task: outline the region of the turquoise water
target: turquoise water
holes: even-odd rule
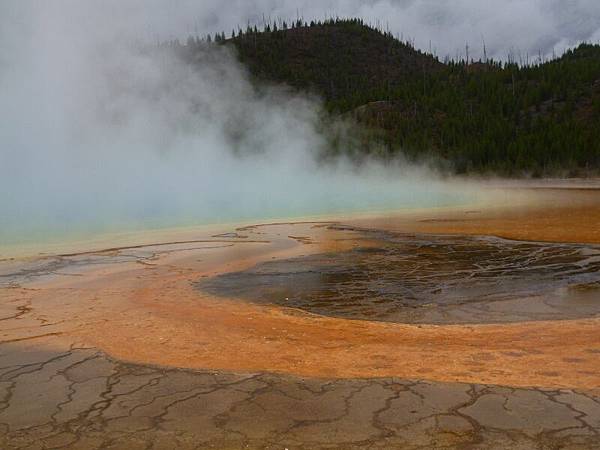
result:
[[[283,186],[249,192],[239,191],[236,196],[231,190],[220,194],[202,195],[188,197],[185,202],[171,202],[152,196],[134,203],[126,196],[124,203],[96,201],[83,204],[55,201],[54,208],[50,202],[42,208],[22,206],[13,209],[12,214],[3,214],[0,218],[0,246],[16,246],[84,239],[97,235],[116,232],[132,232],[186,226],[222,224],[333,215],[342,217],[347,214],[390,211],[407,209],[455,206],[472,203],[476,200],[476,193],[472,190],[438,182],[425,182],[417,184],[400,181],[393,182],[372,180],[368,183],[358,180],[354,183],[329,183],[321,181],[317,184],[308,183],[302,188],[297,185],[292,188]]]

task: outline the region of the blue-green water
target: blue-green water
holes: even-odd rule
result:
[[[89,238],[95,235],[116,232],[129,232],[187,226],[269,221],[316,216],[342,216],[363,212],[381,212],[406,209],[455,206],[473,203],[477,197],[477,192],[472,189],[435,181],[417,183],[404,180],[365,180],[358,177],[354,183],[337,180],[321,180],[301,186],[292,179],[288,185],[275,186],[251,192],[240,190],[236,193],[229,189],[207,195],[187,195],[182,203],[176,195],[173,203],[151,191],[148,197],[140,196],[132,198],[125,193],[121,204],[113,198],[109,201],[100,199],[74,203],[60,198],[37,208],[33,204],[19,206],[18,200],[13,202],[13,212],[0,216],[0,247],[47,243]]]

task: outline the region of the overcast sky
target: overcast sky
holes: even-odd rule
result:
[[[505,59],[508,52],[536,55],[540,52],[548,57],[582,41],[600,42],[600,0],[177,0],[0,0],[0,21],[5,29],[10,27],[45,26],[43,16],[40,23],[34,25],[26,23],[32,15],[30,11],[23,14],[28,8],[41,9],[51,8],[71,15],[73,20],[82,22],[87,30],[101,32],[109,21],[111,33],[119,29],[146,39],[180,37],[196,32],[204,34],[208,32],[225,31],[229,34],[232,28],[250,23],[262,23],[262,16],[292,20],[298,14],[308,21],[331,16],[357,16],[373,23],[378,22],[397,34],[414,40],[417,47],[427,50],[431,47],[440,57],[464,55],[467,42],[473,57],[481,55],[484,39],[490,56]]]
[[[555,49],[557,53],[584,40],[596,42],[600,40],[600,0],[187,0],[172,3],[165,12],[166,22],[148,23],[148,30],[162,28],[162,32],[175,34],[195,29],[217,31],[222,29],[228,31],[238,25],[245,25],[248,21],[261,23],[263,14],[272,18],[295,18],[297,13],[307,20],[332,16],[357,16],[389,28],[395,33],[414,39],[418,47],[428,50],[430,43],[441,57],[448,55],[455,57],[457,52],[464,54],[467,41],[473,55],[478,56],[482,50],[482,42],[485,38],[489,54],[497,58],[504,58],[511,49],[516,52],[551,55]],[[154,0],[152,8],[162,8],[166,2]],[[148,14],[148,20],[152,20],[153,14]]]

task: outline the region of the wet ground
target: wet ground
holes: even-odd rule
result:
[[[3,345],[0,360],[0,449],[48,449],[52,448],[105,449],[239,448],[290,449],[396,448],[411,449],[449,448],[576,449],[600,448],[600,391],[509,388],[483,385],[399,380],[393,378],[371,379],[310,379],[266,373],[236,373],[197,371],[129,364],[113,360],[94,349],[76,348],[56,353],[46,353],[31,345],[27,348]]]
[[[170,449],[174,448],[367,449],[600,449],[600,235],[600,206],[526,212],[507,210],[487,212],[456,211],[403,218],[384,218],[345,226],[332,222],[265,224],[206,234],[192,232],[146,245],[133,245],[33,257],[0,259],[0,449]],[[492,235],[589,244],[525,242],[488,237],[461,237],[461,232],[472,235]],[[568,205],[585,194],[569,194]]]
[[[406,323],[494,323],[539,320],[560,320],[600,316],[600,246],[589,245],[522,242],[490,237],[440,236],[391,233],[353,229],[370,245],[343,252],[334,252],[266,262],[248,270],[224,274],[198,283],[198,288],[215,295],[298,309],[325,316]]]

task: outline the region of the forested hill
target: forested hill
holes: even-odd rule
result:
[[[331,112],[354,117],[368,128],[369,144],[376,142],[382,145],[363,145],[365,153],[377,147],[378,153],[391,154],[401,152],[410,158],[444,161],[458,173],[491,172],[507,175],[585,175],[600,172],[600,46],[584,44],[552,61],[538,61],[525,64],[478,61],[442,62],[385,32],[367,26],[360,20],[333,20],[322,23],[273,24],[260,31],[254,28],[232,33],[232,38],[221,34],[216,37],[217,43],[235,46],[240,59],[256,77],[286,83],[299,89],[310,89],[320,94]],[[191,38],[188,47],[199,43]]]
[[[357,20],[313,24],[281,30],[267,32],[242,34],[229,41],[235,45],[241,60],[255,75],[291,85],[298,88],[315,90],[329,101],[335,101],[337,109],[346,110],[353,105],[343,103],[353,97],[355,93],[380,89],[391,90],[407,80],[422,75],[423,71],[434,72],[443,68],[442,64],[434,58],[414,49],[409,45],[396,40],[392,35],[367,27]]]

